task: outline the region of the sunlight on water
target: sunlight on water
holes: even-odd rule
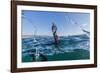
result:
[[[22,53],[23,61],[24,63],[26,59],[25,58],[30,59],[34,59],[31,61],[35,61],[39,59],[39,56],[41,56],[45,58],[45,57],[49,59],[49,57],[53,56],[52,57],[58,54],[58,55],[61,54],[65,54],[69,53],[78,52],[77,55],[80,51],[80,53],[83,52],[84,52],[83,54],[87,53],[88,55],[88,59],[89,57],[89,53],[90,43],[89,38],[88,36],[84,34],[84,35],[69,36],[65,37],[66,36],[60,37],[59,42],[59,43],[60,44],[56,45],[54,43],[53,37],[49,36],[35,36],[35,40],[34,41],[34,37],[23,38],[22,41]],[[61,60],[67,60],[64,58],[65,59],[60,58],[62,59],[58,59]],[[73,60],[76,58],[74,57],[71,59]],[[80,58],[81,60],[81,57],[79,53]],[[54,60],[53,57],[52,60]],[[27,57],[28,55],[28,58]],[[87,57],[86,58],[87,60]]]

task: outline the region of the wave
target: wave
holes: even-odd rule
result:
[[[28,38],[23,38],[22,41],[22,54],[24,55],[32,53],[32,54],[36,54],[36,52],[37,50],[39,54],[40,53],[44,55],[52,55],[56,53],[72,52],[76,49],[81,49],[88,50],[89,52],[90,45],[90,41],[89,37],[83,34],[83,35],[66,36],[68,37],[65,36],[59,37],[59,44],[57,45],[54,44],[54,41],[52,37],[50,36],[51,37],[47,36],[49,37],[46,36],[42,37],[44,36],[40,37],[42,36],[36,37],[35,36],[35,40],[34,42],[34,37]]]

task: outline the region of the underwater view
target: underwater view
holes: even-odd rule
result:
[[[90,53],[89,48],[90,50],[90,44],[89,37],[87,35],[83,34],[83,35],[66,36],[65,38],[65,36],[59,37],[59,42],[56,46],[56,44],[54,44],[54,40],[52,36],[35,36],[35,40],[34,38],[31,34],[31,36],[27,35],[28,36],[23,36],[22,41],[22,62],[29,62],[44,61],[53,61],[68,60],[78,60],[89,59],[90,57]]]

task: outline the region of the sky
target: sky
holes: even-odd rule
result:
[[[56,12],[48,11],[50,12],[46,11],[38,11],[26,10],[22,10],[22,35],[33,35],[35,33],[37,35],[43,35],[52,36],[52,32],[51,27],[52,27],[52,23],[56,23],[55,24],[57,27],[57,33],[59,36],[63,36],[74,35],[84,34],[84,33],[81,28],[82,28],[88,31],[90,30],[90,14],[88,13],[84,13],[68,12]]]

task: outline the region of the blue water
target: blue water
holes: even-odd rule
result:
[[[47,61],[51,61],[62,60],[74,60],[78,59],[76,60],[81,59],[89,59],[90,55],[89,57],[90,45],[90,40],[88,36],[84,34],[80,35],[68,36],[63,36],[59,37],[59,44],[57,45],[54,44],[54,40],[52,36],[38,36],[32,37],[34,36],[23,37],[22,40],[22,62],[26,62],[39,61],[43,61],[40,59],[44,58],[46,62]]]

